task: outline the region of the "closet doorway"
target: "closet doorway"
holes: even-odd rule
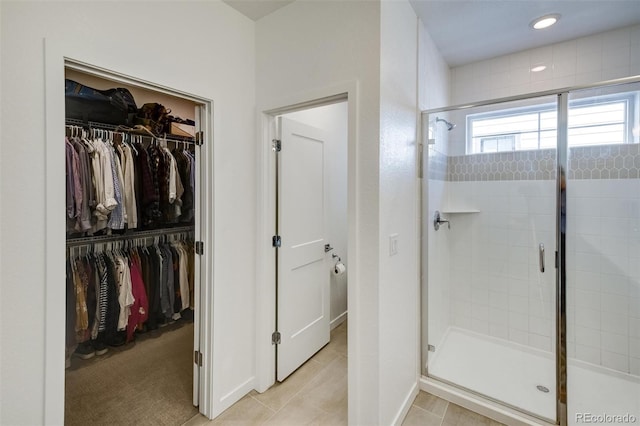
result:
[[[210,335],[211,289],[204,285],[211,273],[211,266],[202,253],[212,246],[211,212],[206,207],[213,204],[210,184],[212,147],[210,133],[212,104],[209,100],[69,60],[65,62],[66,109],[65,120],[67,154],[66,169],[96,196],[88,200],[84,223],[80,220],[83,196],[72,192],[73,205],[78,207],[71,216],[67,210],[66,246],[67,294],[65,389],[65,424],[111,423],[182,424],[199,412],[208,415],[207,391],[210,387],[208,355],[205,350]],[[139,112],[148,106],[165,108],[164,113],[173,117],[162,129],[142,114],[130,114],[125,124],[100,121],[90,107],[79,112],[68,99],[75,92],[89,93],[88,88],[100,90],[123,87],[132,95]],[[115,201],[103,218],[96,206],[101,205],[100,190],[108,195],[104,182],[113,183],[112,195]],[[82,154],[86,159],[86,173],[76,173]]]

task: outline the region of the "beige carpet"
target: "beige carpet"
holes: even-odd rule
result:
[[[65,425],[181,425],[199,412],[192,404],[192,394],[193,372],[192,368],[193,346],[193,324],[179,321],[162,329],[141,335],[135,342],[119,348],[111,348],[107,354],[86,360],[73,357],[71,367],[66,370]]]

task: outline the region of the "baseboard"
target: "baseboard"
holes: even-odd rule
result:
[[[254,389],[255,383],[255,377],[253,376],[238,386],[230,392],[220,398],[220,400],[214,402],[213,407],[212,419],[219,415],[238,401]]]
[[[516,426],[551,426],[551,424],[544,421],[513,410],[507,407],[502,407],[498,405],[473,394],[438,381],[424,376],[420,378],[420,389],[433,395],[504,424]]]
[[[347,318],[348,311],[345,311],[330,322],[330,330],[332,330],[337,327],[344,322]]]
[[[405,419],[415,399],[419,392],[420,388],[418,383],[415,383],[405,398],[402,405],[400,409],[393,420],[392,425],[396,426],[400,426]]]

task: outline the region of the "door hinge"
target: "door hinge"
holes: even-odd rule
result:
[[[202,354],[200,351],[196,350],[195,352],[194,350],[194,364],[198,365],[198,366],[202,367]]]
[[[278,248],[281,247],[281,237],[278,235],[276,235],[272,237],[272,247]]]
[[[434,345],[430,345],[430,343],[427,347],[428,351],[431,352],[435,352],[436,349]]]
[[[195,244],[195,250],[196,254],[201,255],[205,254],[204,253],[204,243],[201,241],[196,241]]]
[[[276,331],[272,333],[272,345],[276,345],[281,344],[281,336],[280,332]]]
[[[418,142],[418,179],[422,179],[424,175],[424,163],[423,165],[424,159],[424,145],[422,142]]]
[[[203,145],[204,141],[204,132],[202,131],[197,131],[195,137],[195,142],[197,146]]]
[[[273,139],[272,142],[272,150],[275,152],[280,152],[282,147],[281,146],[281,140],[275,139]]]

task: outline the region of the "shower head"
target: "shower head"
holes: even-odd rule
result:
[[[446,124],[448,132],[449,131],[451,131],[456,125],[444,119],[442,119],[438,117],[436,117],[436,122],[443,122]]]

